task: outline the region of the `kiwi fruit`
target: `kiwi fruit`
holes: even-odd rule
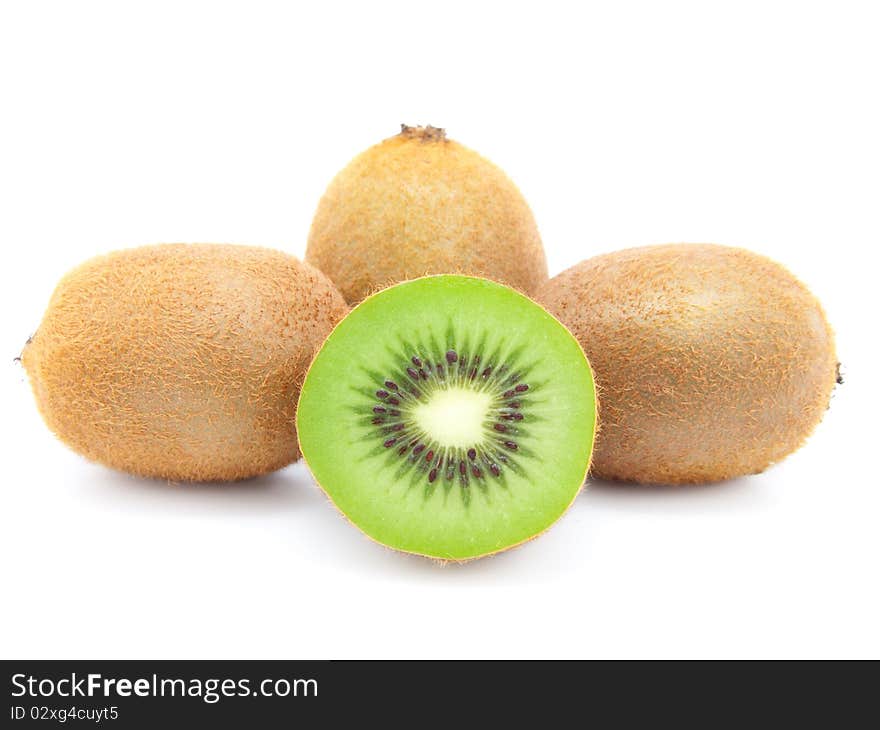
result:
[[[347,309],[340,294],[322,273],[290,256],[264,248],[205,244],[168,244],[124,250],[90,260],[67,274],[58,285],[39,328],[21,355],[43,418],[59,438],[84,457],[133,474],[179,481],[240,480],[277,469],[299,458],[293,416],[301,382],[313,353]]]
[[[361,153],[333,179],[318,206],[309,236],[305,259],[330,277],[351,305],[387,285],[429,274],[455,273],[480,276],[499,281],[530,295],[548,279],[547,264],[535,220],[523,196],[503,171],[475,152],[447,138],[444,130],[432,127],[403,127],[401,133]]]
[[[579,344],[557,320],[525,296],[500,284],[475,277],[444,275],[411,280],[381,291],[358,305],[329,335],[308,370],[297,409],[297,427],[302,453],[314,476],[338,509],[367,535],[390,548],[444,560],[462,561],[501,551],[533,538],[557,521],[579,492],[589,465],[595,429],[595,395],[591,369]]]
[[[760,472],[797,449],[818,423],[827,408],[838,373],[833,335],[820,305],[808,289],[781,265],[747,250],[708,244],[681,244],[634,248],[586,260],[549,281],[537,298],[579,338],[594,368],[601,402],[601,429],[593,462],[593,474],[603,478],[643,483],[705,483]]]

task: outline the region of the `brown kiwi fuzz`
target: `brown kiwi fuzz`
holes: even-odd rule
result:
[[[351,305],[381,289],[398,282],[432,274],[453,273],[478,276],[498,281],[531,296],[548,278],[546,259],[535,219],[520,191],[501,169],[472,150],[448,138],[444,129],[432,126],[402,126],[400,133],[357,155],[330,183],[316,210],[308,240],[305,260],[327,274]]]
[[[584,347],[596,374],[602,419],[591,473],[599,477],[643,483],[705,483],[760,472],[797,449],[823,417],[839,374],[833,334],[819,302],[800,281],[778,263],[744,249],[708,244],[675,244],[630,249],[589,259],[556,276],[540,292],[537,298],[571,330]]]
[[[248,478],[283,467],[298,458],[294,410],[303,377],[314,352],[347,310],[341,295],[321,272],[289,255],[264,248],[216,244],[166,244],[119,251],[89,260],[66,275],[56,288],[40,326],[22,352],[22,362],[28,374],[40,412],[50,429],[66,444],[89,459],[134,474],[177,481],[222,481]]]

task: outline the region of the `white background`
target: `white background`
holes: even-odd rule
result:
[[[34,2],[0,5],[0,244],[2,248],[2,427],[4,463],[0,502],[0,655],[7,658],[77,657],[296,658],[382,657],[879,657],[880,492],[877,475],[877,268],[880,239],[880,19],[876,3],[830,2],[398,3]],[[807,447],[763,475],[700,488],[643,488],[592,483],[554,530],[521,549],[463,566],[441,567],[376,546],[338,516],[300,464],[252,482],[221,486],[174,486],[127,477],[82,460],[50,435],[38,416],[23,370],[12,360],[39,322],[52,289],[63,272],[99,252],[158,241],[217,241],[270,245],[302,256],[311,216],[327,182],[355,153],[396,132],[399,123],[432,123],[504,167],[530,201],[542,232],[552,273],[598,253],[635,245],[676,241],[709,241],[750,247],[784,263],[819,295],[835,328],[846,381]]]

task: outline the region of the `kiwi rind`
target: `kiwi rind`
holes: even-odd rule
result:
[[[291,256],[270,249],[222,244],[168,244],[123,250],[92,259],[67,274],[56,287],[43,320],[21,355],[44,421],[63,442],[87,458],[136,475],[176,481],[229,481],[249,478],[281,468],[298,458],[294,409],[304,372],[316,348],[347,309],[341,296],[322,273]]]
[[[445,275],[420,278],[385,290],[360,303],[331,333],[309,367],[297,410],[297,429],[301,451],[317,482],[340,512],[372,539],[388,547],[442,561],[462,562],[512,548],[544,532],[564,513],[579,492],[587,474],[595,429],[595,394],[590,366],[576,340],[556,319],[525,297],[496,283],[475,277]],[[372,363],[383,351],[375,324],[410,317],[401,327],[417,321],[423,328],[441,327],[442,313],[429,323],[424,311],[436,312],[441,301],[456,302],[453,308],[480,322],[479,303],[501,297],[508,326],[525,313],[543,343],[542,356],[563,361],[544,372],[562,372],[565,376],[544,391],[546,413],[558,422],[533,425],[541,434],[534,443],[542,444],[547,433],[554,434],[545,460],[536,459],[529,475],[509,473],[506,485],[512,490],[500,508],[515,511],[517,499],[523,511],[536,507],[539,496],[546,501],[538,517],[512,516],[510,524],[498,530],[483,489],[502,489],[498,483],[474,484],[470,501],[462,498],[459,484],[452,492],[431,491],[424,474],[413,490],[413,481],[395,481],[395,472],[368,454],[382,451],[371,439],[369,427],[360,424],[362,408],[369,405],[374,373],[357,376],[358,357]],[[418,511],[438,507],[443,493],[452,502],[427,515],[430,535],[411,535],[406,532],[424,528]],[[496,322],[491,303],[483,313],[484,321]],[[524,335],[506,332],[503,339],[521,342]],[[538,491],[519,493],[527,485]],[[521,525],[517,519],[533,520]],[[333,402],[336,393],[346,393]]]
[[[601,478],[647,484],[689,484],[713,482],[760,472],[799,448],[824,415],[838,374],[833,334],[819,302],[790,272],[772,260],[743,249],[709,244],[673,244],[630,249],[589,259],[551,279],[536,297],[580,340],[594,368],[602,407],[602,430],[596,444],[591,474]]]
[[[546,259],[534,217],[520,191],[502,170],[475,152],[447,138],[444,130],[433,127],[403,127],[401,133],[359,154],[333,179],[320,201],[311,226],[305,259],[330,277],[351,305],[377,291],[400,281],[432,274],[456,273],[491,278],[531,295],[548,279]]]

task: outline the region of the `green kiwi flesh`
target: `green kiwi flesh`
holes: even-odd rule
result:
[[[371,538],[394,549],[446,560],[467,560],[511,548],[543,532],[561,516],[579,492],[588,470],[596,426],[596,403],[592,372],[580,345],[564,326],[533,301],[505,286],[480,278],[444,274],[407,281],[373,295],[356,307],[329,335],[307,373],[297,409],[300,448],[315,478],[341,512]]]

